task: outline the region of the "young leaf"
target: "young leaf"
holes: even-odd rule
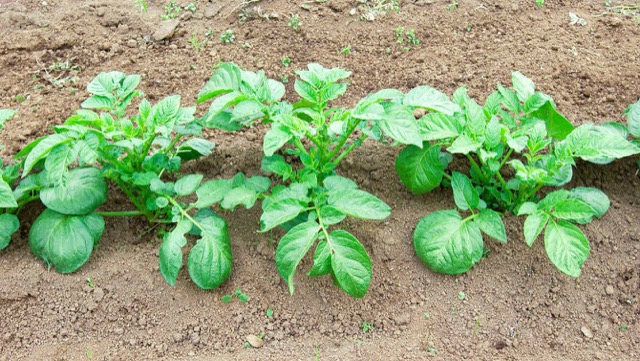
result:
[[[558,113],[550,100],[546,102],[535,111],[530,113],[531,116],[544,120],[547,129],[548,135],[555,139],[561,140],[564,139],[573,131],[574,127],[565,117]]]
[[[291,177],[293,171],[291,166],[286,162],[282,156],[278,155],[274,155],[270,157],[263,157],[261,167],[263,171],[273,173],[278,175],[282,177],[285,181]]]
[[[261,227],[260,232],[265,232],[274,228],[275,227],[293,219],[306,208],[306,204],[297,199],[290,198],[264,204],[263,202],[263,214],[261,215],[260,222]]]
[[[40,197],[43,204],[54,211],[64,214],[71,215],[85,215],[93,211],[106,202],[107,196],[107,183],[101,175],[101,171],[96,168],[90,167],[88,168],[76,168],[70,171],[66,182],[57,186],[44,188],[41,190]]]
[[[324,187],[330,192],[334,191],[347,190],[357,190],[357,184],[353,180],[335,175],[337,176],[332,176],[326,177],[323,183]]]
[[[232,210],[239,205],[243,205],[247,209],[251,208],[255,203],[258,197],[258,193],[255,191],[246,187],[242,186],[243,187],[232,188],[224,197],[224,198],[220,204],[221,208]]]
[[[70,273],[75,271],[83,265],[89,258],[95,244],[100,238],[104,229],[104,220],[100,216],[93,214],[82,216],[69,216],[47,209],[40,214],[33,224],[29,234],[29,244],[32,251],[37,258],[41,259],[48,265],[53,265],[59,273]]]
[[[462,132],[463,127],[459,119],[442,113],[429,113],[418,119],[418,126],[420,127],[420,131],[426,141],[445,139],[448,138],[454,138],[460,135]]]
[[[431,146],[425,142],[422,148],[411,145],[401,151],[396,160],[396,169],[400,179],[407,189],[415,194],[423,194],[431,191],[440,185],[444,174],[444,167],[440,160],[440,146]]]
[[[24,162],[24,166],[22,175],[23,179],[33,168],[40,160],[47,156],[52,149],[61,144],[67,143],[71,140],[67,135],[61,134],[53,134],[38,140],[36,144],[28,153]]]
[[[433,212],[420,220],[414,233],[414,247],[419,257],[426,266],[436,272],[448,274],[460,274],[467,271],[483,257],[483,242],[479,227],[476,223],[463,220],[456,210],[446,210]]]
[[[191,194],[196,191],[200,185],[200,183],[203,179],[203,175],[197,174],[189,174],[177,180],[174,186],[174,190],[178,196],[185,196]]]
[[[179,222],[176,226],[173,231],[165,234],[164,238],[159,250],[159,268],[163,277],[169,285],[173,286],[177,280],[178,274],[182,266],[183,254],[181,248],[185,246],[187,241],[184,235],[189,232],[193,225],[190,221],[185,219]]]
[[[535,86],[533,81],[532,81],[521,73],[516,71],[512,73],[512,79],[513,87],[518,96],[519,100],[524,103],[535,93]]]
[[[584,263],[589,255],[590,247],[588,240],[582,232],[574,225],[566,221],[562,220],[558,222],[550,222],[546,229],[544,239],[546,252],[549,258],[556,267],[564,273],[572,277],[579,277],[581,272],[580,268]]]
[[[229,93],[235,90],[239,90],[241,81],[241,71],[234,63],[222,63],[216,70],[210,79],[205,85],[198,95],[197,104],[201,103],[225,93]]]
[[[312,277],[319,276],[328,275],[331,271],[331,248],[327,241],[320,241],[317,245],[316,249],[314,254],[313,265],[311,269],[307,275]]]
[[[318,233],[320,229],[320,225],[314,221],[310,221],[298,225],[292,228],[279,242],[276,252],[276,264],[278,271],[288,284],[290,294],[294,293],[293,277],[298,264],[309,250],[315,241]]]
[[[454,171],[452,175],[451,185],[453,190],[455,203],[460,210],[476,210],[480,201],[478,193],[469,179],[464,175]]]
[[[391,212],[390,207],[376,197],[364,191],[358,190],[354,190],[344,189],[346,190],[329,191],[328,204],[345,214],[356,218],[378,220],[386,219]]]
[[[463,134],[454,140],[454,142],[447,149],[447,151],[453,154],[468,154],[476,151],[481,148],[482,144],[465,134]]]
[[[216,144],[205,139],[195,138],[191,138],[181,144],[177,149],[177,154],[184,162],[188,161],[212,154],[212,151]]]
[[[446,95],[428,86],[419,86],[410,90],[406,95],[402,103],[407,106],[423,108],[443,113],[450,116],[451,116],[456,112],[462,111],[460,107],[449,99]]]
[[[232,190],[233,186],[233,181],[230,179],[222,179],[218,180],[210,180],[203,183],[196,191],[196,195],[198,196],[198,200],[194,206],[200,209],[208,207],[223,200],[226,194]]]
[[[413,113],[409,108],[396,103],[382,103],[386,116],[374,123],[378,125],[385,135],[402,144],[411,144],[420,147],[422,146],[422,141]]]
[[[610,201],[607,195],[598,189],[589,187],[578,187],[571,189],[569,197],[579,199],[589,205],[595,212],[595,216],[598,218],[602,217],[608,210],[610,206]]]
[[[590,222],[592,218],[596,215],[596,211],[586,203],[579,199],[573,198],[562,200],[556,203],[554,209],[551,214],[553,217],[566,220],[583,224]]]
[[[331,255],[331,264],[332,270],[339,287],[354,298],[362,298],[368,290],[372,275],[371,262],[369,256],[364,248],[356,238],[347,232],[342,230],[337,230],[330,233],[329,238],[330,245],[333,251]]]
[[[198,222],[196,226],[201,228],[201,237],[190,251],[188,259],[188,268],[189,274],[194,283],[199,287],[207,290],[214,289],[227,280],[231,273],[232,267],[232,258],[230,242],[227,224],[223,219],[217,216],[210,216]]]
[[[322,223],[326,226],[336,224],[342,221],[346,216],[344,213],[332,206],[325,205],[321,208],[319,216],[322,220]]]
[[[265,135],[263,143],[264,154],[268,157],[272,156],[276,152],[281,148],[288,142],[293,138],[293,136],[286,127],[280,124],[274,124],[271,128]]]
[[[547,224],[550,218],[546,213],[540,212],[536,212],[529,215],[526,219],[524,223],[524,233],[525,241],[530,248]]]
[[[0,175],[0,208],[14,208],[18,206],[12,190],[11,189],[10,185],[6,183]]]
[[[9,214],[5,213],[0,215],[0,250],[6,248],[9,244],[11,240],[11,236],[19,229],[20,224],[17,216],[13,214]]]
[[[503,243],[507,242],[507,237],[505,228],[502,220],[499,214],[492,210],[488,209],[484,209],[480,211],[478,218],[473,221],[478,224],[480,230],[489,236]]]

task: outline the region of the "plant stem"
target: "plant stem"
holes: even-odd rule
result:
[[[357,147],[357,143],[360,142],[364,141],[364,140],[369,137],[365,134],[362,135],[362,136],[355,141],[341,154],[337,157],[335,161],[336,165],[340,163],[342,159]]]
[[[297,149],[301,152],[308,155],[309,154],[304,147],[301,142],[299,138],[294,138],[294,143]]]
[[[207,233],[203,227],[186,212],[180,205],[176,200],[171,197],[167,196],[166,198],[170,201],[171,204],[177,207],[180,211],[184,218],[186,218],[195,226],[201,231],[203,235]]]
[[[469,154],[466,154],[466,156],[470,162],[472,166],[476,171],[482,178],[484,183],[486,184],[489,183],[488,178],[487,180],[486,176],[477,163]]]

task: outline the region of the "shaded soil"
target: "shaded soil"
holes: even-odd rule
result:
[[[197,289],[183,269],[174,289],[163,281],[157,267],[158,238],[138,219],[109,220],[104,237],[88,263],[72,276],[50,272],[30,254],[26,231],[41,209],[36,204],[24,211],[22,229],[0,257],[0,360],[263,359],[319,360],[472,359],[567,359],[631,360],[640,358],[640,181],[634,159],[602,167],[579,163],[571,186],[598,186],[610,196],[613,207],[602,219],[583,227],[592,245],[591,255],[578,280],[561,275],[547,260],[541,241],[529,249],[522,240],[522,220],[510,216],[506,221],[510,242],[504,246],[488,242],[491,254],[467,274],[455,277],[435,274],[423,267],[414,253],[411,238],[415,224],[425,214],[454,205],[448,190],[439,190],[417,198],[402,188],[392,166],[397,150],[368,143],[349,157],[340,171],[391,205],[394,213],[384,222],[349,221],[348,227],[364,244],[372,259],[374,274],[369,292],[363,300],[354,300],[332,285],[329,278],[311,279],[304,275],[312,260],[305,259],[296,278],[296,293],[291,297],[275,268],[274,251],[268,235],[257,233],[259,209],[222,214],[229,222],[234,254],[234,274],[220,289],[208,292]],[[138,11],[133,1],[40,1],[0,0],[0,106],[20,109],[0,137],[5,160],[30,141],[64,121],[87,95],[85,86],[99,71],[112,70],[143,74],[141,87],[152,100],[179,92],[191,104],[218,61],[232,61],[278,79],[313,61],[354,71],[348,94],[341,102],[351,105],[369,92],[390,86],[404,90],[426,83],[448,93],[466,83],[471,96],[483,100],[498,82],[509,83],[511,71],[519,70],[533,79],[541,90],[553,96],[559,108],[572,122],[622,120],[621,112],[640,95],[640,27],[627,17],[606,14],[600,1],[547,1],[542,10],[532,1],[464,1],[454,10],[448,12],[449,0],[401,1],[400,11],[366,23],[349,14],[356,1],[331,0],[301,8],[299,2],[276,0],[251,4],[276,17],[251,19],[243,25],[238,25],[238,1],[198,1],[196,13],[181,16],[173,37],[159,42],[151,38],[159,25],[164,3],[150,1],[147,13]],[[211,131],[207,136],[219,145],[213,156],[191,167],[208,178],[260,173],[262,126],[233,134]],[[393,34],[399,25],[414,30],[421,43],[405,53]],[[240,288],[250,297],[249,303],[221,303],[220,297]],[[244,348],[245,336],[264,333],[265,347],[258,349]],[[209,28],[215,33],[198,53],[190,41],[194,32],[200,42]],[[220,32],[233,27],[237,40],[230,44],[219,43]],[[287,26],[288,15],[298,13],[303,24],[298,32]],[[127,209],[126,199],[115,193],[109,209]],[[569,25],[569,11],[587,20],[587,26]],[[365,334],[360,326],[370,321],[374,328]],[[291,67],[282,66],[282,57],[292,58]],[[349,44],[352,52],[347,55],[338,52]],[[50,70],[55,61],[71,63]]]

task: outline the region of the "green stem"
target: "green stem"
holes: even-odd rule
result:
[[[166,148],[164,154],[166,154],[171,151],[182,137],[184,135],[178,134],[176,136]],[[148,148],[146,153],[144,153],[145,157],[148,152]]]
[[[499,170],[495,173],[501,184],[503,188],[509,195],[512,200],[513,198],[513,194],[510,189],[507,188],[507,184],[500,172]]]
[[[487,184],[489,182],[486,176],[477,163],[469,154],[466,154],[467,159],[469,160],[472,166],[476,171],[483,179],[483,183]]]
[[[103,151],[100,151],[102,157],[112,163],[116,165],[116,168],[119,168],[125,170],[130,173],[134,173],[136,171],[135,170],[116,158]]]
[[[365,134],[362,135],[362,136],[355,141],[341,154],[336,158],[335,163],[338,164],[340,163],[342,159],[357,147],[357,143],[360,142],[364,141],[364,140],[369,137]]]
[[[444,178],[445,178],[450,181],[452,180],[451,176],[449,174],[445,173],[443,173]]]
[[[513,151],[513,150],[511,147],[501,162],[497,172],[499,173],[501,169],[506,163],[511,155]]]
[[[539,184],[534,188],[530,191],[531,192],[526,193],[525,200],[526,201],[535,195],[544,185],[545,184]]]
[[[333,251],[333,248],[330,241],[329,234],[322,220],[322,218],[320,214],[320,209],[318,205],[316,203],[315,205],[315,209],[318,219],[319,224],[321,227],[321,229],[325,236],[326,240],[328,244],[331,248]]]
[[[203,235],[207,233],[203,227],[186,212],[174,198],[166,196],[170,203],[178,208],[183,217],[188,219],[195,226],[201,231]]]
[[[299,138],[294,138],[294,143],[297,149],[301,152],[308,155],[309,154],[306,150],[302,144],[302,143]]]
[[[332,159],[336,156],[355,130],[360,122],[357,122],[354,126],[350,128],[340,141],[328,156],[328,160]]]

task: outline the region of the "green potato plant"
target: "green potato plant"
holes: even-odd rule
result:
[[[452,274],[464,273],[483,257],[484,249],[482,233],[501,242],[506,242],[507,238],[501,214],[507,211],[517,215],[528,215],[524,225],[525,241],[530,247],[543,230],[546,253],[552,263],[561,271],[573,277],[580,276],[580,266],[586,261],[589,251],[589,242],[576,224],[584,224],[602,216],[609,208],[609,199],[600,191],[593,188],[579,188],[555,191],[542,198],[541,194],[542,187],[560,187],[570,182],[577,157],[598,164],[639,153],[640,149],[628,141],[617,124],[607,123],[602,125],[584,124],[576,128],[556,110],[555,102],[547,95],[536,91],[533,82],[517,71],[513,76],[513,91],[498,84],[498,90],[490,95],[482,107],[468,96],[464,87],[456,90],[451,101],[447,96],[428,87],[416,87],[405,96],[405,103],[415,95],[428,93],[431,105],[425,108],[430,111],[418,120],[419,128],[425,142],[422,147],[411,145],[402,150],[396,161],[396,169],[401,180],[412,193],[424,194],[443,184],[452,186],[457,210],[436,211],[423,218],[414,232],[414,246],[419,257],[431,269],[437,272]],[[449,171],[449,165],[454,155],[466,158],[470,164],[469,175]],[[468,214],[463,218],[458,211]]]
[[[626,132],[622,129],[620,130],[626,139],[627,135],[631,135],[633,143],[640,147],[640,99],[635,103],[630,105],[625,109],[624,113],[627,117],[627,127]],[[640,158],[637,162],[639,169],[640,167]]]
[[[144,96],[137,88],[141,76],[110,72],[99,74],[87,87],[92,95],[81,104],[82,108],[61,125],[54,127],[55,133],[37,139],[15,156],[22,161],[22,179],[14,194],[27,194],[33,199],[39,198],[46,207],[33,224],[29,234],[29,244],[35,256],[62,273],[72,273],[85,263],[101,237],[105,225],[103,217],[114,216],[144,216],[151,224],[174,225],[173,229],[165,232],[159,254],[160,271],[167,282],[173,286],[182,266],[182,249],[187,243],[187,234],[199,237],[189,254],[188,269],[191,279],[202,289],[214,289],[229,277],[233,265],[227,223],[209,208],[217,190],[210,181],[202,183],[204,177],[199,174],[184,174],[180,172],[182,163],[211,154],[214,143],[201,138],[202,126],[194,116],[195,107],[180,107],[180,96],[168,96],[152,106],[145,98],[140,101],[137,111],[130,117],[128,111],[133,99]],[[130,200],[134,210],[98,211],[99,207],[107,201],[108,181],[118,187]],[[233,181],[237,184],[247,184],[251,188],[268,186],[239,174]]]
[[[6,248],[9,244],[11,240],[11,236],[19,229],[19,221],[16,215],[20,209],[28,200],[23,197],[17,197],[13,190],[13,186],[19,177],[19,165],[15,164],[4,166],[0,159],[0,250]],[[3,127],[5,122],[13,117],[16,111],[11,109],[0,109],[0,131]],[[0,144],[0,150],[3,148]]]
[[[368,95],[352,108],[329,107],[330,103],[345,93],[350,72],[339,68],[327,69],[318,64],[309,64],[307,70],[298,71],[294,88],[300,100],[293,104],[281,100],[285,93],[284,85],[266,77],[262,70],[256,73],[242,70],[232,63],[225,63],[218,68],[199,94],[198,103],[214,99],[202,122],[208,126],[232,131],[260,122],[269,124],[270,128],[264,137],[262,169],[279,177],[283,181],[263,196],[260,232],[267,232],[279,226],[288,231],[280,240],[276,252],[276,267],[288,285],[290,293],[294,291],[293,276],[301,260],[314,247],[313,264],[308,276],[330,275],[339,287],[355,298],[364,297],[371,281],[372,272],[371,261],[365,249],[356,237],[338,226],[348,216],[362,219],[383,220],[391,213],[391,208],[374,195],[359,189],[355,182],[337,174],[336,169],[342,160],[368,138],[383,142],[390,140],[402,144],[414,144],[419,150],[423,143],[411,109],[403,104],[404,94],[398,90],[387,89]]]

